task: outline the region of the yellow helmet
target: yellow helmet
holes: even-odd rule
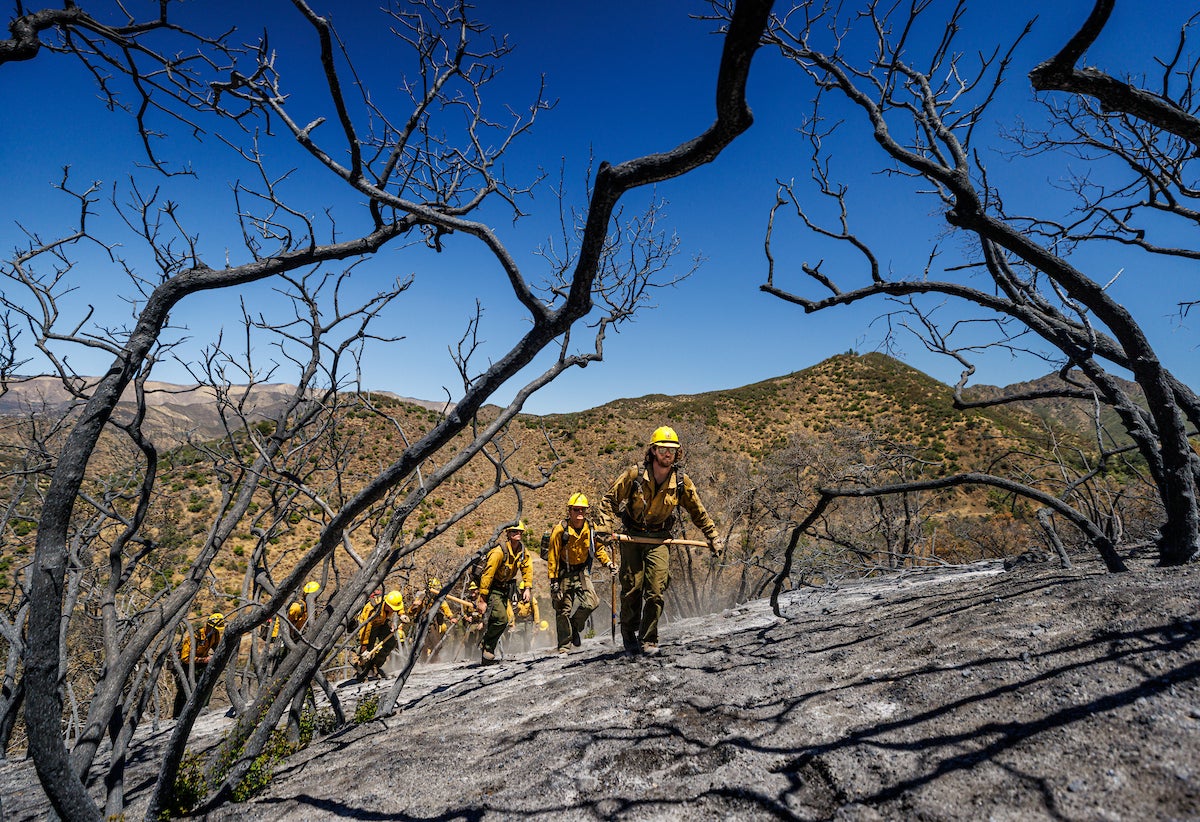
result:
[[[679,439],[673,428],[667,426],[663,426],[656,429],[652,435],[651,442],[651,446],[661,446],[678,448],[680,445]]]
[[[225,615],[219,612],[213,612],[208,619],[208,624],[212,625],[215,627],[222,627],[225,623]]]
[[[589,502],[586,496],[582,493],[576,491],[569,499],[567,503],[567,507],[583,507],[585,508],[589,506]]]
[[[539,623],[539,629],[543,631],[548,630],[550,624],[545,620],[541,620]]]
[[[305,594],[313,594],[320,591],[320,584],[315,581],[309,581],[304,585],[303,590]]]
[[[526,532],[526,526],[524,521],[520,520],[514,525],[509,526],[504,530],[509,531],[515,531]]]
[[[396,590],[390,590],[384,598],[386,603],[386,604],[395,610],[400,610],[403,606],[403,600],[400,591]]]

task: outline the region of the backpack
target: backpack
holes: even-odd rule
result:
[[[481,585],[483,573],[485,572],[487,565],[487,559],[491,549],[474,560],[473,560],[468,572],[468,580],[477,587]]]

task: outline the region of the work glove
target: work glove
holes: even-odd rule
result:
[[[721,544],[719,539],[713,538],[708,540],[708,546],[712,556],[719,559],[723,556],[723,547]]]
[[[560,584],[558,580],[552,580],[550,583],[550,588],[551,596],[556,599],[561,598],[561,588]]]

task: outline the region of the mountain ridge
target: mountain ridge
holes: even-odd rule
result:
[[[542,485],[522,490],[519,499],[509,492],[483,501],[466,516],[431,540],[413,571],[445,576],[500,524],[521,516],[536,535],[561,520],[566,499],[579,490],[596,505],[619,471],[642,460],[650,432],[664,424],[675,426],[685,444],[685,467],[723,533],[739,526],[733,502],[779,454],[798,447],[832,454],[835,441],[870,438],[869,453],[902,453],[928,473],[979,470],[1013,454],[1038,452],[1047,422],[1031,410],[1004,407],[957,411],[952,406],[952,388],[887,355],[847,353],[791,373],[731,389],[676,396],[656,394],[620,399],[578,412],[517,416],[503,436],[511,470],[516,476],[549,477]],[[206,454],[228,448],[219,441],[227,435],[208,393],[196,387],[156,384],[149,398],[155,413],[145,427],[152,438],[160,436],[159,498],[150,531],[166,547],[165,561],[180,574],[221,500]],[[328,502],[336,508],[345,489],[359,488],[395,460],[401,450],[441,420],[439,411],[387,392],[370,392],[374,407],[391,419],[359,406],[341,412],[337,426],[338,447],[347,457]],[[421,537],[495,481],[496,467],[482,454],[471,460],[424,500],[405,526],[407,536]],[[1030,539],[1011,530],[1012,506],[983,491],[962,489],[945,493],[942,512],[930,516],[984,519],[998,516],[1003,535],[988,539],[990,552],[1024,550]],[[236,599],[259,537],[239,528],[213,566],[226,596]],[[317,509],[297,510],[272,538],[273,552],[292,553],[312,544],[326,517]],[[253,426],[296,389],[283,384],[256,387],[247,403]],[[108,452],[99,452],[91,472],[115,470]],[[8,407],[33,408],[34,399],[7,396]],[[23,532],[36,523],[37,510],[27,510]],[[816,479],[795,477],[809,495]],[[480,418],[492,420],[499,409],[485,405]],[[937,542],[953,555],[953,541],[939,535]],[[27,546],[12,547],[18,562]],[[320,476],[311,476],[313,487],[321,488]],[[972,532],[964,545],[981,538]]]

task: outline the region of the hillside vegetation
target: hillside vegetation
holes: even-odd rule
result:
[[[685,441],[686,466],[720,528],[743,547],[768,533],[740,522],[735,500],[764,473],[773,472],[772,458],[803,441],[809,450],[851,435],[870,441],[856,456],[861,460],[902,452],[927,475],[994,469],[998,463],[1047,456],[1047,424],[1035,409],[954,410],[949,387],[892,358],[879,354],[844,354],[798,372],[733,389],[683,396],[652,395],[623,399],[577,413],[518,417],[501,441],[511,471],[530,477],[554,469],[543,486],[520,490],[520,515],[529,523],[532,543],[562,517],[565,499],[582,490],[596,505],[617,471],[642,459],[648,434],[658,425],[671,424]],[[152,434],[162,440],[158,491],[150,521],[160,547],[155,567],[163,579],[145,581],[152,589],[187,571],[190,545],[207,531],[221,503],[221,472],[229,469],[229,446],[217,439],[167,446],[184,431],[179,420],[193,414],[201,431],[213,430],[212,409],[179,405],[183,390],[164,391],[170,413],[152,424]],[[323,436],[321,455],[314,448],[309,486],[322,489],[333,506],[393,460],[393,454],[437,424],[439,411],[390,395],[369,395],[369,403],[351,406]],[[289,568],[289,559],[312,542],[327,518],[320,504],[288,502],[286,517],[267,517],[284,503],[266,486],[251,513],[259,518],[237,531],[215,563],[211,594],[197,608],[230,608],[227,598],[244,596],[248,566],[258,544],[267,542],[268,571],[277,579]],[[494,529],[518,516],[518,500],[509,492],[486,501],[402,564],[396,583],[421,585],[426,574],[445,575],[492,536]],[[466,506],[497,474],[492,462],[478,457],[423,500],[418,515],[405,525],[408,537],[425,536],[449,514]],[[981,520],[997,517],[1006,535],[1021,510],[993,493],[960,492],[943,495],[925,515],[929,523],[953,514]],[[28,507],[9,516],[0,561],[1,582],[11,586],[14,573],[30,555],[37,511]],[[130,457],[115,440],[98,453],[91,470],[115,486]],[[957,547],[967,560],[1005,550],[1003,537],[988,549],[964,544]],[[800,487],[779,523],[803,517],[804,487]],[[10,448],[25,427],[13,416],[5,429]],[[270,416],[272,392],[259,392],[258,416]],[[815,474],[795,480],[801,486],[831,479]],[[1007,541],[1007,549],[1018,552],[1028,546],[1020,539]],[[247,435],[234,438],[247,455],[252,449]],[[258,435],[270,435],[271,422],[255,423]],[[1087,432],[1067,432],[1083,443]],[[350,534],[352,546],[368,535]],[[748,545],[756,556],[767,546]]]

